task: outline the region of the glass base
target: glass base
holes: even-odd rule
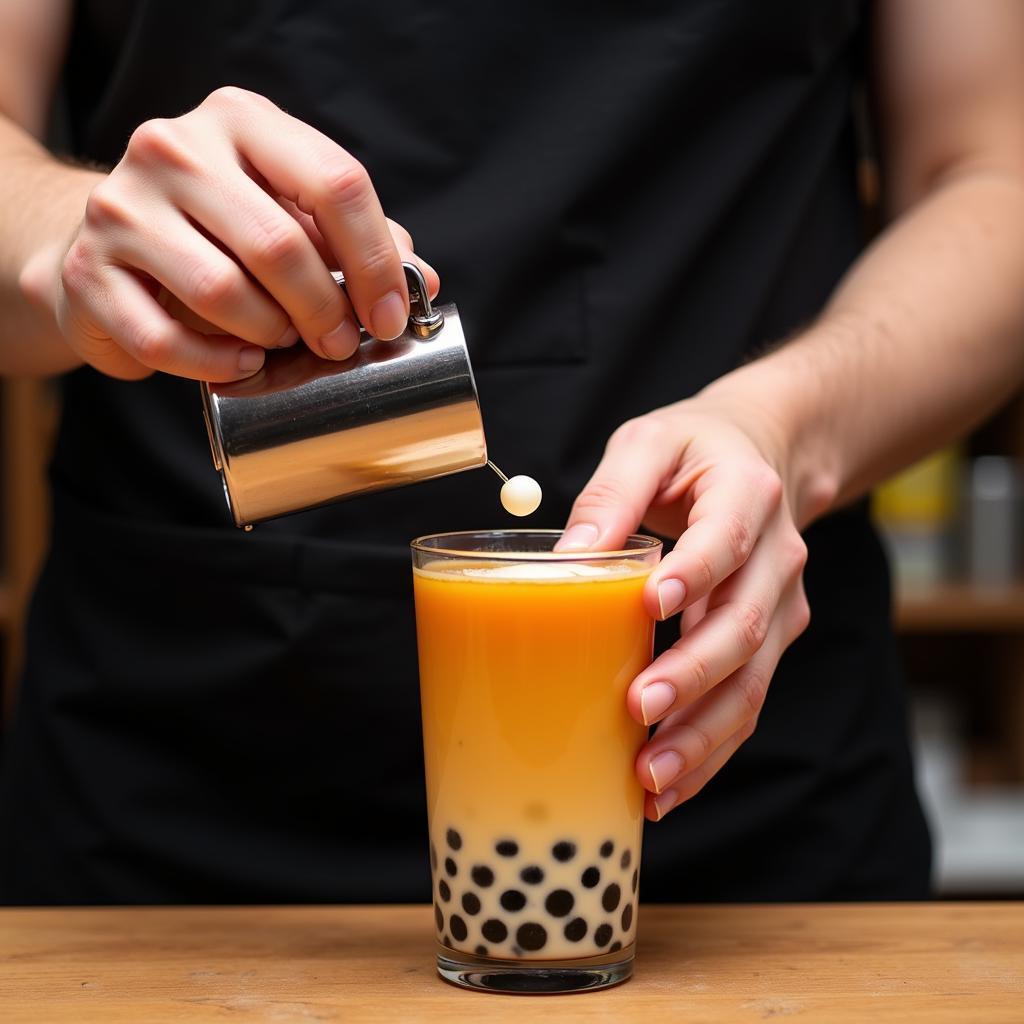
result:
[[[477,956],[445,948],[437,957],[438,974],[445,980],[461,987],[505,994],[560,994],[603,989],[626,981],[633,974],[634,948],[630,946],[614,953],[574,960],[516,961]]]

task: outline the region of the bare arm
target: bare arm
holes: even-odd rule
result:
[[[1017,0],[889,0],[880,5],[876,51],[886,193],[895,220],[849,272],[816,325],[795,343],[713,385],[711,391],[738,388],[779,426],[780,442],[792,455],[789,473],[795,512],[800,523],[858,495],[916,457],[962,434],[1012,394],[1024,377],[1024,5]],[[778,396],[769,408],[765,394]]]
[[[67,39],[71,13],[71,0],[35,0],[31,3],[0,0],[0,373],[41,374],[60,372],[82,361],[70,349],[44,305],[29,302],[18,283],[26,266],[48,250],[55,255],[66,249],[81,218],[88,193],[103,175],[69,166],[54,159],[38,141],[43,135]],[[56,289],[56,275],[52,276],[52,288]]]
[[[701,789],[753,732],[779,658],[810,620],[801,574],[808,552],[797,530],[838,504],[854,499],[891,471],[963,432],[1012,393],[1024,375],[1024,5],[1013,0],[881,0],[876,53],[880,109],[884,112],[885,178],[895,220],[850,270],[816,323],[791,343],[711,384],[694,397],[631,421],[616,431],[593,478],[576,501],[562,544],[565,550],[615,547],[641,523],[680,541],[651,575],[644,594],[648,610],[662,619],[683,609],[680,640],[633,681],[626,701],[631,715],[658,728],[636,759],[637,776],[648,791],[646,814],[657,820]]]

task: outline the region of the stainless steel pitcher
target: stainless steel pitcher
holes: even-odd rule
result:
[[[332,502],[341,498],[430,479],[486,464],[487,454],[479,400],[458,312],[454,304],[432,306],[423,277],[417,266],[405,262],[412,310],[406,332],[391,342],[364,335],[356,354],[342,362],[324,361],[300,343],[289,350],[268,352],[264,367],[251,378],[226,384],[202,383],[203,408],[215,467],[222,475],[226,499],[236,525],[248,528],[258,521]]]

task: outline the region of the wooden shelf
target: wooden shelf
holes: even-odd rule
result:
[[[988,587],[967,583],[950,582],[926,586],[907,586],[899,589],[895,599],[894,616],[896,628],[901,632],[908,633],[960,631],[967,632],[1024,633],[1024,581],[1003,587]]]

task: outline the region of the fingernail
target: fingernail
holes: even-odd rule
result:
[[[370,313],[371,326],[375,337],[385,340],[390,340],[399,336],[406,328],[408,317],[404,301],[397,291],[392,291],[374,304]]]
[[[289,323],[288,327],[277,341],[273,347],[278,349],[291,347],[295,345],[299,338],[299,334],[293,325]]]
[[[242,349],[238,357],[238,368],[241,373],[246,376],[250,376],[259,370],[263,365],[265,358],[265,353],[263,349],[256,347],[249,347]]]
[[[596,541],[600,532],[595,525],[588,523],[579,523],[566,530],[556,544],[554,551],[579,551],[588,550]]]
[[[657,816],[655,820],[659,821],[675,806],[677,799],[677,793],[674,789],[669,789],[664,792],[655,798],[654,803],[655,812]]]
[[[354,354],[359,344],[359,333],[358,329],[351,319],[346,316],[337,327],[320,338],[320,344],[324,353],[328,358],[336,360],[344,360]]]
[[[677,693],[675,688],[672,684],[665,681],[657,681],[648,684],[641,690],[640,697],[641,710],[644,724],[649,726],[666,712],[675,702],[677,698]]]
[[[648,766],[655,793],[660,794],[664,788],[682,772],[684,763],[680,755],[674,751],[668,750],[660,753],[651,759]]]
[[[679,610],[685,595],[685,588],[683,582],[677,579],[669,578],[658,583],[657,592],[661,619],[664,620]]]

